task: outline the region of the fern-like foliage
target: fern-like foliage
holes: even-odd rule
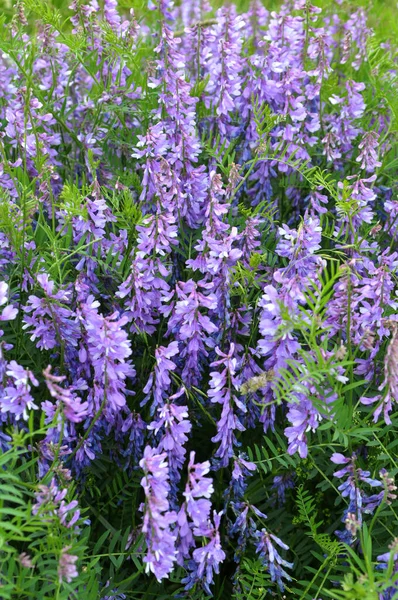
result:
[[[235,600],[264,600],[268,595],[268,587],[270,583],[270,578],[268,573],[264,569],[263,565],[258,560],[244,559],[238,574],[234,593],[232,597]]]

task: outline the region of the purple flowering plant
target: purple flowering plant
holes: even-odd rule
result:
[[[391,2],[304,0],[213,0],[21,0],[4,3],[0,7],[0,575],[0,597],[9,600],[41,599],[72,600],[175,598],[257,600],[268,597],[313,600],[317,598],[390,600],[398,595],[398,525],[396,435],[398,412],[398,223],[398,92],[397,7]]]

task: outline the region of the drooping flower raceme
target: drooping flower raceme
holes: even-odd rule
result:
[[[59,384],[65,381],[66,377],[53,375],[51,372],[51,366],[48,366],[43,373],[45,378],[46,384],[51,396],[62,406],[65,417],[71,422],[78,423],[82,421],[89,414],[87,401],[82,403],[81,398],[77,397],[75,393],[69,388],[62,388]]]
[[[83,306],[79,317],[86,331],[86,338],[87,348],[80,352],[80,361],[85,362],[88,358],[94,370],[94,377],[93,386],[89,395],[89,405],[92,410],[98,411],[103,404],[104,412],[108,420],[112,421],[119,410],[126,405],[126,379],[135,376],[135,371],[128,359],[131,354],[131,349],[127,334],[123,328],[129,320],[126,316],[119,318],[118,313],[114,313],[109,316],[105,317],[98,312],[99,303],[90,296]]]
[[[145,495],[145,501],[141,506],[141,510],[144,514],[142,530],[145,535],[147,550],[144,560],[147,572],[151,571],[159,581],[163,578],[168,576],[173,569],[177,556],[177,552],[175,548],[176,536],[170,528],[178,520],[175,512],[169,510],[168,494],[170,489],[169,478],[169,472],[166,453],[158,454],[156,450],[147,446],[144,451],[144,456],[139,465],[144,472],[141,482]]]
[[[43,298],[33,295],[29,296],[28,303],[24,308],[25,315],[24,320],[24,329],[28,329],[31,334],[31,341],[37,340],[36,344],[38,348],[47,350],[64,345],[68,347],[76,347],[80,336],[79,328],[76,315],[68,306],[71,302],[71,292],[60,290],[55,293],[55,286],[54,282],[50,280],[47,274],[38,274],[37,281],[44,294]]]
[[[67,546],[62,549],[61,554],[59,559],[58,570],[58,575],[60,583],[64,580],[69,583],[75,578],[78,577],[78,571],[76,565],[78,558],[76,555],[71,555],[68,551],[72,548],[69,546]]]
[[[193,533],[198,536],[206,537],[209,541],[201,547],[193,551],[193,560],[189,563],[190,574],[181,582],[186,584],[185,589],[188,590],[198,584],[203,586],[204,590],[209,594],[211,594],[210,586],[213,582],[214,574],[219,573],[220,565],[224,560],[226,556],[225,552],[222,548],[219,529],[221,521],[222,511],[219,513],[213,510],[213,518],[214,526],[209,518],[205,527],[198,528],[194,528]]]
[[[285,570],[285,568],[292,568],[293,564],[282,558],[278,551],[277,546],[284,550],[289,550],[289,547],[279,538],[273,534],[269,533],[266,529],[263,529],[257,533],[258,543],[256,550],[260,558],[269,572],[272,580],[277,582],[280,589],[283,592],[285,585],[283,580],[291,581],[290,575]]]
[[[340,479],[347,477],[346,479],[338,488],[343,498],[347,497],[349,501],[348,507],[344,512],[342,521],[345,522],[348,514],[355,515],[360,527],[362,523],[362,517],[364,513],[372,513],[377,506],[382,502],[384,495],[384,491],[369,496],[362,488],[361,483],[365,483],[372,487],[380,488],[384,486],[381,481],[371,478],[369,471],[364,471],[356,466],[356,462],[357,458],[355,453],[350,459],[339,453],[335,453],[330,457],[333,463],[346,466],[335,472],[334,476]],[[352,543],[353,537],[352,530],[346,529],[346,532],[336,532],[339,538],[348,543]]]
[[[203,463],[195,463],[195,452],[191,452],[188,467],[188,479],[183,493],[184,501],[178,513],[176,527],[178,556],[177,560],[180,565],[184,564],[184,560],[191,556],[191,550],[195,545],[195,535],[201,537],[203,532],[206,530],[210,514],[211,506],[210,498],[214,490],[213,486],[212,479],[206,476],[210,471],[210,463],[207,461]]]
[[[237,377],[237,359],[234,354],[235,350],[235,346],[232,342],[228,353],[223,353],[218,347],[215,349],[216,353],[220,358],[212,363],[211,367],[221,367],[220,371],[211,371],[210,387],[208,395],[212,403],[216,403],[221,404],[221,416],[217,424],[217,433],[211,441],[220,443],[215,455],[219,460],[221,466],[227,466],[234,452],[234,447],[238,443],[235,432],[245,430],[237,413],[237,411],[245,414],[246,410],[245,404],[238,398],[239,383]]]
[[[371,397],[361,397],[361,403],[366,405],[379,403],[374,412],[374,421],[377,422],[382,412],[387,425],[391,424],[391,419],[390,414],[393,409],[393,404],[397,402],[398,398],[398,372],[397,368],[398,352],[398,324],[393,321],[391,325],[392,331],[392,336],[387,348],[384,365],[384,379],[379,388],[382,394]]]
[[[1,413],[6,414],[10,416],[17,421],[22,417],[26,422],[29,417],[28,410],[38,409],[31,394],[31,384],[38,387],[39,383],[33,373],[29,370],[25,369],[15,361],[11,361],[6,366],[5,374],[7,377],[6,384],[1,392],[0,399],[0,405]]]
[[[217,327],[207,315],[202,313],[206,310],[214,310],[217,306],[216,296],[210,292],[205,295],[203,291],[211,288],[210,284],[197,284],[191,279],[186,282],[178,282],[176,286],[176,295],[178,299],[173,308],[168,323],[168,332],[177,336],[184,344],[181,354],[185,364],[182,373],[183,381],[188,385],[198,385],[203,368],[203,363],[209,353],[206,348],[213,345],[210,336],[217,331]]]
[[[143,390],[146,395],[142,404],[146,404],[153,395],[153,401],[151,405],[151,412],[153,415],[156,409],[163,406],[165,396],[169,391],[172,383],[170,375],[176,368],[176,364],[170,359],[179,353],[179,345],[177,341],[172,341],[167,347],[161,346],[156,349],[155,354],[156,364],[154,369],[150,376],[146,385]]]
[[[70,503],[65,503],[65,498],[68,492],[67,488],[60,490],[55,478],[53,478],[48,486],[40,484],[35,495],[35,502],[32,510],[33,514],[38,515],[45,519],[47,515],[54,515],[58,517],[61,525],[67,528],[71,528],[75,526],[80,517],[80,511],[78,508],[78,501],[73,499]]]
[[[157,448],[159,452],[165,451],[167,454],[170,480],[174,483],[180,480],[180,471],[185,461],[186,450],[184,445],[188,439],[187,435],[191,430],[192,426],[188,418],[188,410],[187,406],[179,406],[173,402],[185,392],[182,389],[180,392],[170,397],[164,405],[158,408],[158,419],[148,424],[148,430],[160,435],[159,443]]]

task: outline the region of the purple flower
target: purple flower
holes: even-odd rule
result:
[[[394,478],[389,476],[389,473],[383,468],[379,473],[382,483],[384,487],[384,498],[383,498],[387,505],[391,505],[393,501],[397,499],[397,494],[395,493],[398,488],[395,484]]]
[[[146,566],[146,572],[151,571],[159,581],[163,578],[168,576],[173,569],[177,556],[177,552],[175,548],[176,536],[171,530],[171,525],[175,523],[177,519],[176,513],[169,510],[168,494],[170,490],[169,477],[169,469],[166,461],[167,453],[158,454],[156,450],[147,446],[144,451],[144,456],[139,465],[145,472],[141,482],[145,495],[145,500],[140,509],[144,514],[142,529],[146,539],[147,553],[144,559]]]
[[[381,555],[377,556],[377,560],[379,563],[379,568],[386,570],[388,569],[391,562],[393,568],[391,582],[393,585],[384,590],[380,596],[380,600],[393,600],[396,595],[398,588],[398,581],[397,577],[398,573],[398,540],[396,537],[388,547],[389,551]]]
[[[210,387],[208,395],[212,403],[218,403],[222,405],[221,417],[217,423],[217,433],[212,439],[213,442],[221,442],[215,454],[216,458],[220,459],[220,465],[224,467],[228,465],[230,459],[233,455],[234,451],[234,446],[238,444],[235,433],[235,431],[242,431],[245,429],[238,416],[234,411],[235,408],[242,412],[246,412],[246,408],[242,401],[238,399],[236,391],[239,387],[239,383],[236,377],[237,365],[237,358],[234,357],[235,345],[231,343],[228,354],[222,352],[217,346],[215,350],[220,359],[211,363],[211,367],[221,367],[221,371],[212,371],[210,374]]]
[[[179,352],[179,343],[176,341],[170,343],[168,347],[160,346],[155,351],[156,364],[154,370],[151,374],[143,390],[146,396],[141,404],[146,404],[153,394],[153,401],[151,407],[151,413],[154,414],[156,408],[163,406],[165,397],[169,390],[172,382],[169,374],[176,369],[176,364],[170,359]]]
[[[1,413],[6,413],[13,416],[17,422],[21,417],[27,421],[29,417],[28,410],[37,409],[38,407],[35,403],[31,393],[31,384],[38,387],[38,381],[30,370],[25,369],[14,361],[12,361],[6,366],[7,384],[0,394],[0,401]]]
[[[178,244],[177,235],[177,228],[174,224],[176,220],[172,214],[166,212],[144,218],[143,225],[136,228],[139,233],[137,247],[143,257],[147,255],[153,255],[157,254],[163,256],[171,252],[172,246]]]
[[[377,155],[378,141],[379,135],[375,132],[368,132],[364,134],[361,142],[359,143],[358,147],[361,151],[356,161],[361,163],[361,168],[369,172],[373,172],[375,168],[381,166],[381,162],[377,160],[378,156]]]
[[[302,394],[296,394],[298,404],[291,404],[288,411],[287,416],[291,426],[286,428],[284,432],[288,439],[289,444],[288,449],[288,454],[293,454],[298,451],[301,458],[306,458],[308,453],[307,436],[308,431],[315,431],[318,427],[321,417],[319,413],[308,399]]]
[[[127,464],[132,463],[137,464],[142,456],[145,439],[146,425],[139,413],[134,412],[130,412],[125,419],[120,413],[117,415],[115,427],[110,425],[111,427],[116,439],[122,443],[127,439],[127,447],[123,447],[120,451],[126,460]]]
[[[20,87],[13,101],[10,101],[5,111],[5,119],[7,123],[5,129],[5,133],[11,146],[26,152],[27,157],[32,158],[36,156],[38,152],[51,157],[55,157],[57,153],[54,146],[58,146],[60,142],[60,138],[59,134],[55,134],[51,131],[51,127],[56,121],[51,113],[42,113],[43,104],[35,97],[31,94],[27,94],[26,87]],[[32,133],[34,121],[34,125],[35,133]]]
[[[117,0],[104,0],[104,17],[107,22],[115,31],[119,31],[121,24],[121,18],[117,10],[118,5]]]
[[[111,595],[108,595],[101,597],[101,600],[126,600],[126,595],[120,592],[119,593],[117,589],[113,589],[111,593]]]
[[[37,280],[44,293],[44,297],[40,298],[34,295],[30,295],[28,301],[28,305],[24,307],[25,316],[23,329],[32,329],[30,339],[33,341],[38,340],[36,345],[40,349],[50,350],[63,344],[74,347],[77,346],[80,335],[79,327],[76,315],[68,306],[71,302],[71,292],[61,290],[55,292],[55,284],[49,278],[46,273],[37,275]]]
[[[140,197],[141,202],[145,200],[148,205],[153,200],[161,182],[161,168],[163,164],[160,159],[164,155],[168,145],[167,138],[164,132],[164,124],[160,122],[150,127],[144,136],[139,135],[136,149],[132,156],[135,158],[146,158],[146,163],[144,168],[143,181],[143,190]]]
[[[23,552],[19,554],[18,559],[21,565],[25,568],[30,568],[28,569],[34,568],[34,565],[31,556],[25,552]]]
[[[220,563],[224,561],[226,554],[222,548],[219,530],[222,512],[218,513],[213,511],[214,526],[209,518],[206,527],[194,528],[194,535],[206,537],[209,541],[201,547],[193,551],[193,559],[189,564],[190,574],[181,582],[186,584],[185,589],[189,590],[197,584],[201,584],[206,592],[211,595],[210,586],[213,582],[214,573],[219,574]]]
[[[255,559],[282,596],[292,566],[286,559],[287,545],[269,530],[254,500],[279,508],[282,530],[289,530],[290,489],[296,484],[291,467],[257,472],[256,443],[266,431],[271,449],[284,445],[278,434],[284,432],[289,464],[316,462],[347,412],[347,436],[375,421],[379,433],[393,438],[398,398],[398,324],[397,277],[398,203],[395,199],[393,116],[388,102],[379,102],[374,79],[381,78],[384,92],[396,74],[393,40],[369,49],[370,30],[365,9],[322,11],[309,0],[286,0],[270,13],[261,0],[251,0],[243,13],[233,2],[214,11],[208,0],[147,0],[148,9],[125,17],[124,0],[70,0],[70,20],[76,48],[53,25],[38,21],[33,40],[22,1],[8,2],[16,8],[5,31],[9,52],[0,52],[0,448],[6,452],[18,438],[43,425],[43,435],[24,449],[24,461],[37,449],[39,482],[32,505],[35,516],[59,529],[59,588],[77,586],[79,506],[68,490],[71,481],[87,490],[105,465],[132,480],[140,464],[143,474],[138,491],[143,524],[129,534],[128,547],[145,557],[146,570],[154,580],[170,579],[172,595],[184,577],[185,595],[208,595],[225,560],[225,576],[232,578],[231,595],[245,597],[245,559]],[[362,530],[364,514],[385,514],[398,495],[389,463],[374,480],[355,456],[336,454],[331,459],[340,466],[336,473],[344,513],[338,537],[351,545]],[[99,589],[110,598],[128,594],[104,578]],[[124,493],[100,500],[117,511],[127,497]],[[20,555],[19,568],[39,568],[36,559]],[[379,600],[393,596],[383,580]],[[372,67],[379,53],[385,58],[378,73]],[[107,494],[114,484],[105,480],[100,488]],[[109,511],[110,524],[121,524]]]
[[[89,414],[87,401],[82,403],[81,398],[77,397],[72,388],[63,388],[57,384],[64,381],[67,377],[63,376],[56,376],[51,374],[51,367],[50,365],[42,372],[45,378],[46,384],[51,396],[56,399],[57,403],[62,405],[65,417],[71,422],[76,423],[83,421]]]
[[[262,218],[256,217],[251,217],[246,220],[245,227],[241,234],[241,239],[242,257],[250,267],[250,259],[252,255],[255,251],[260,249],[261,243],[261,235],[260,226],[263,222]]]
[[[103,402],[105,406],[105,414],[108,420],[113,420],[117,412],[126,405],[126,379],[134,377],[135,371],[128,358],[131,354],[131,349],[127,334],[123,328],[128,322],[128,318],[124,316],[119,318],[116,312],[106,318],[98,312],[99,303],[95,301],[93,297],[89,296],[86,303],[81,308],[79,318],[86,331],[86,339],[87,349],[80,353],[80,361],[85,363],[87,355],[94,370],[93,388],[89,396],[89,405],[93,405],[93,410],[98,411]]]
[[[200,291],[200,287],[205,291],[213,287],[200,282],[197,284],[190,278],[187,282],[178,282],[176,286],[176,295],[178,299],[174,306],[170,308],[171,312],[168,324],[168,334],[174,333],[184,346],[180,356],[184,361],[184,367],[182,373],[183,381],[189,386],[198,384],[200,380],[204,362],[208,355],[206,347],[211,347],[213,343],[210,336],[219,329],[203,311],[207,310],[214,310],[217,306],[217,300],[215,295],[211,293],[204,294]]]
[[[234,5],[220,9],[217,13],[217,25],[214,32],[215,38],[209,49],[206,70],[210,78],[206,91],[205,102],[208,107],[214,107],[217,117],[217,122],[220,133],[225,136],[234,130],[229,124],[231,120],[231,114],[237,109],[242,89],[242,72],[244,64],[242,56],[243,30],[246,24],[241,15],[237,15]]]
[[[3,308],[0,317],[0,321],[7,321],[14,320],[18,314],[18,310],[11,305],[9,304]],[[8,299],[8,285],[4,282],[0,282],[0,307],[7,303]]]
[[[352,42],[354,46],[353,50],[356,53],[352,62],[352,66],[355,70],[359,69],[363,61],[367,61],[367,39],[371,34],[371,30],[367,24],[366,11],[362,8],[360,8],[353,13],[344,25],[345,30],[350,33]]]
[[[163,20],[172,22],[174,19],[174,0],[148,0],[148,10],[158,10]]]
[[[122,283],[115,295],[121,298],[128,298],[125,302],[125,314],[131,323],[130,330],[135,333],[145,332],[149,334],[154,334],[161,313],[163,297],[169,292],[169,286],[165,279],[169,273],[166,267],[160,262],[144,257],[138,252],[131,264],[131,273],[124,283]]]
[[[69,554],[68,552],[71,548],[71,546],[67,546],[62,549],[59,559],[58,568],[58,576],[60,583],[64,580],[69,583],[75,578],[79,575],[76,565],[78,558],[77,556]]]
[[[365,483],[372,487],[383,487],[382,482],[371,478],[369,471],[364,471],[356,466],[356,453],[350,459],[339,453],[334,453],[331,457],[331,461],[336,464],[345,465],[343,468],[335,472],[334,476],[340,479],[347,477],[346,479],[338,488],[343,498],[348,496],[349,502],[348,508],[344,512],[342,521],[345,522],[348,513],[355,515],[360,526],[362,523],[362,515],[372,513],[378,505],[382,502],[385,491],[369,496],[362,488],[361,483]],[[345,533],[336,532],[339,538],[348,543],[352,543],[353,537],[352,533],[348,529]]]
[[[61,525],[69,529],[76,524],[80,517],[80,512],[77,500],[74,500],[66,504],[64,500],[68,492],[67,488],[60,490],[54,477],[49,486],[41,484],[38,486],[38,490],[35,495],[36,500],[32,510],[33,514],[39,515],[45,519],[47,515],[58,517]]]
[[[294,473],[287,473],[282,475],[276,475],[273,479],[272,489],[274,489],[277,501],[281,506],[285,503],[286,497],[286,490],[294,488],[295,484],[294,479]]]
[[[221,199],[225,194],[220,176],[213,171],[210,174],[210,183],[209,200],[205,214],[205,228],[200,239],[194,248],[198,251],[196,258],[187,260],[186,264],[194,270],[198,270],[205,275],[204,282],[217,298],[217,308],[211,313],[217,316],[216,323],[225,328],[230,328],[231,284],[231,277],[235,267],[242,255],[242,251],[238,246],[241,237],[236,227],[231,228],[224,220],[224,216],[230,211],[227,204],[222,203]]]
[[[276,547],[277,545],[284,550],[289,550],[288,546],[273,534],[268,533],[267,529],[263,529],[259,532],[257,532],[258,544],[256,548],[256,551],[270,575],[272,581],[276,581],[281,591],[283,592],[285,587],[283,579],[290,581],[291,577],[287,573],[284,568],[293,568],[293,564],[287,561],[281,557]]]
[[[257,531],[257,527],[252,515],[251,509],[253,508],[248,502],[242,501],[232,502],[231,501],[230,506],[233,512],[236,517],[235,522],[231,521],[228,528],[228,532],[230,536],[236,539],[236,544],[234,556],[235,562],[239,564],[248,545],[249,541],[253,539]]]
[[[95,14],[99,9],[97,2],[91,2],[87,4],[83,4],[78,0],[73,0],[69,8],[71,10],[76,12],[70,19],[73,25],[76,27],[80,24],[80,20],[84,27],[89,29],[90,27],[89,18],[90,20],[91,15]],[[78,32],[78,29],[73,30],[74,33]]]
[[[184,463],[186,451],[184,445],[188,439],[187,435],[193,427],[188,419],[188,410],[186,406],[178,406],[171,401],[184,393],[184,390],[181,391],[168,399],[170,400],[162,406],[158,408],[158,420],[151,422],[148,426],[148,430],[153,430],[155,434],[161,433],[157,450],[160,452],[164,451],[167,453],[170,478],[175,482],[180,480],[180,471]]]
[[[183,493],[184,501],[178,513],[176,530],[178,555],[177,559],[178,563],[182,565],[185,558],[189,558],[191,549],[195,546],[195,542],[193,530],[196,528],[196,533],[207,530],[207,526],[210,514],[211,506],[210,498],[214,490],[211,478],[205,476],[210,472],[210,463],[207,461],[203,463],[195,463],[195,452],[191,452],[188,467],[188,479]],[[201,532],[198,537],[202,537]]]
[[[264,288],[264,294],[260,301],[261,312],[259,329],[262,336],[258,344],[259,352],[266,357],[265,366],[272,369],[286,368],[286,360],[294,357],[300,347],[294,336],[292,323],[285,323],[284,317],[288,309],[290,318],[297,310],[297,305],[293,298],[287,294],[279,293],[275,287],[269,285]]]
[[[280,269],[278,277],[292,277],[295,272],[302,279],[314,280],[317,276],[317,274],[325,265],[325,261],[315,254],[320,248],[322,228],[320,226],[319,218],[306,215],[303,224],[296,230],[292,230],[286,224],[279,228],[280,239],[277,246],[276,251],[279,255],[289,259],[289,266],[285,269]]]
[[[234,464],[232,472],[231,485],[233,493],[234,498],[238,499],[242,498],[246,490],[247,486],[246,479],[253,474],[253,473],[257,468],[255,464],[247,460],[247,456],[240,452],[238,456],[234,456],[233,463]]]
[[[398,394],[398,373],[397,366],[398,344],[398,325],[393,321],[392,328],[392,337],[388,345],[384,361],[384,379],[378,389],[384,394],[371,397],[361,397],[361,403],[365,405],[373,404],[378,402],[379,404],[374,413],[374,422],[377,422],[382,412],[387,425],[391,424],[391,419],[390,414],[393,409],[393,403],[397,402]]]

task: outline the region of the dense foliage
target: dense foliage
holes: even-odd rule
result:
[[[254,600],[267,598],[379,600],[398,599],[398,504],[394,478],[397,473],[398,383],[397,239],[398,233],[398,56],[393,33],[397,10],[385,4],[392,21],[381,26],[363,5],[338,0],[323,3],[323,9],[304,0],[212,6],[205,0],[157,1],[73,0],[70,5],[44,0],[3,1],[0,35],[0,467],[0,597],[5,600],[224,598]]]

